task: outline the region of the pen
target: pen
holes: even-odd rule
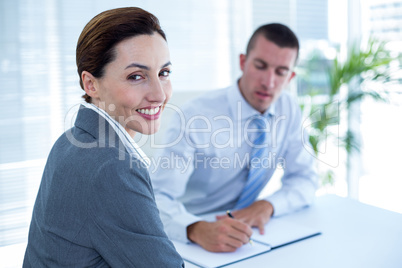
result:
[[[226,213],[229,217],[234,219],[234,216],[232,215],[230,210],[227,210]],[[253,244],[253,242],[250,238],[249,242],[252,246]]]

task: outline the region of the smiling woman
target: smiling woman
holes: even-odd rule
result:
[[[133,140],[135,133],[152,134],[158,130],[161,119],[160,115],[171,95],[171,85],[169,77],[171,65],[165,34],[161,29],[157,17],[139,8],[120,8],[106,11],[94,17],[83,30],[77,45],[77,64],[81,87],[86,93],[84,97],[87,103],[80,108],[74,127],[63,134],[55,143],[50,153],[43,175],[33,212],[23,267],[107,267],[184,267],[183,261],[166,235],[156,206],[152,187],[147,169],[148,161],[146,157]]]
[[[171,95],[171,85],[169,77],[171,70],[170,56],[165,34],[160,27],[156,18],[147,19],[145,14],[140,14],[132,18],[133,23],[127,23],[124,14],[131,14],[129,9],[118,9],[122,14],[121,18],[105,12],[98,15],[90,22],[86,26],[80,36],[78,41],[76,58],[81,87],[87,93],[83,96],[86,101],[100,107],[123,126],[132,137],[138,132],[145,134],[154,134],[159,128],[160,123],[159,119],[160,114]]]
[[[101,77],[97,78],[88,71],[83,71],[81,77],[86,95],[90,97],[89,101],[98,107],[100,107],[123,126],[132,138],[138,132],[145,134],[153,134],[159,129],[160,121],[160,114],[166,103],[170,98],[172,90],[169,77],[171,65],[169,58],[169,51],[166,42],[162,36],[158,34],[142,35],[129,38],[117,44],[114,50],[114,60],[105,67]]]

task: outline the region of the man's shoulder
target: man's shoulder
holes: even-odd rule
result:
[[[289,90],[283,90],[279,99],[278,100],[286,101],[289,102],[289,101],[291,102],[295,102],[296,98]]]
[[[281,95],[276,102],[275,105],[276,112],[284,113],[293,112],[294,112],[300,109],[299,105],[298,105],[296,97],[290,92],[284,90],[281,94]]]

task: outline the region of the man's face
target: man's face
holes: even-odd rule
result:
[[[279,97],[282,91],[288,84],[295,75],[293,69],[297,55],[297,48],[281,48],[272,42],[259,35],[256,40],[254,46],[248,55],[240,54],[240,67],[243,72],[243,74],[239,82],[239,87],[243,96],[250,105],[257,110],[262,113],[266,111],[272,103],[274,103]]]

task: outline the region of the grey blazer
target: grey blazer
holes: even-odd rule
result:
[[[48,158],[33,211],[28,240],[23,267],[184,267],[183,261],[165,234],[156,205],[148,172],[139,159],[131,158],[115,132],[105,119],[92,110],[81,106],[74,127],[63,134],[54,145]]]

